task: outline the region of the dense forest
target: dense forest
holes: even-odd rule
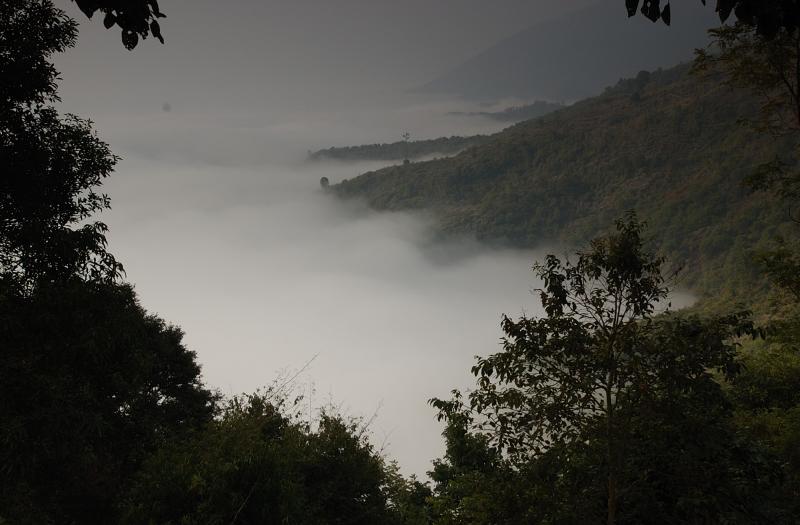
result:
[[[793,210],[800,194],[796,163],[800,110],[800,74],[798,18],[778,16],[770,31],[743,16],[738,24],[714,31],[715,53],[700,53],[692,75],[686,66],[627,79],[598,97],[512,127],[451,158],[391,167],[331,187],[338,196],[364,198],[378,210],[434,209],[441,229],[529,247],[546,240],[573,247],[573,257],[548,256],[532,267],[541,284],[542,316],[503,317],[501,351],[475,359],[473,390],[430,401],[432,415],[444,423],[445,456],[435,459],[427,481],[405,476],[369,439],[368,422],[326,408],[308,418],[288,376],[261,391],[225,398],[203,382],[197,356],[184,344],[182,330],[145,310],[108,245],[108,227],[96,217],[111,204],[100,188],[119,160],[86,119],[58,112],[58,80],[52,56],[75,45],[79,25],[49,0],[0,0],[0,347],[0,524],[552,524],[797,523],[800,507],[800,316],[800,259]],[[106,28],[120,27],[124,46],[133,50],[141,36],[161,38],[156,1],[78,0],[85,14],[103,13]],[[704,309],[666,313],[676,266],[682,266],[680,285],[701,293]],[[659,2],[645,2],[641,6],[649,14]]]

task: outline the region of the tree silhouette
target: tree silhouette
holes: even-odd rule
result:
[[[143,311],[131,287],[120,283],[121,266],[107,249],[106,226],[93,215],[109,207],[109,198],[97,190],[118,160],[92,130],[91,122],[72,115],[61,116],[56,109],[58,75],[51,61],[52,55],[75,44],[76,24],[49,0],[0,1],[0,282],[0,523],[115,523],[117,499],[144,457],[163,441],[201,426],[212,417],[216,396],[203,387],[195,355],[182,345],[180,330]]]
[[[296,415],[298,400],[288,399],[273,388],[265,392],[235,398],[225,405],[221,414],[203,432],[195,434],[188,440],[170,443],[147,461],[126,499],[126,512],[122,523],[245,523],[275,525],[287,523],[307,524],[400,525],[396,511],[387,505],[387,472],[383,460],[366,438],[360,421],[322,412],[316,429]]]
[[[121,38],[124,46],[130,50],[134,49],[138,43],[140,38],[145,39],[151,34],[163,44],[164,40],[158,20],[167,16],[160,11],[157,0],[73,0],[85,15],[91,18],[98,12],[103,15],[103,24],[108,29],[116,25],[121,29]]]
[[[48,0],[22,0],[12,6],[5,2],[0,5],[0,46],[9,52],[0,53],[0,160],[5,174],[0,180],[0,277],[9,285],[13,284],[20,290],[31,292],[38,284],[60,282],[76,277],[109,282],[121,275],[122,267],[106,249],[106,225],[99,221],[91,221],[92,215],[109,207],[108,197],[95,190],[111,172],[117,159],[93,131],[90,122],[73,115],[61,116],[52,105],[59,100],[56,89],[57,73],[49,59],[53,54],[75,44],[76,24]]]
[[[741,22],[756,29],[761,36],[771,38],[778,34],[781,29],[793,31],[800,25],[800,3],[796,0],[717,0],[715,9],[723,23],[727,21],[732,13]],[[668,26],[671,22],[671,6],[669,0],[662,4],[661,0],[625,0],[628,16],[634,16],[638,12],[654,22],[661,20]],[[705,5],[707,0],[700,0]]]
[[[707,462],[706,456],[726,457],[726,451],[717,449],[715,433],[700,435],[690,427],[681,427],[677,414],[694,424],[705,421],[709,428],[725,429],[728,407],[712,371],[730,379],[736,372],[734,336],[752,330],[748,317],[736,315],[705,320],[670,316],[655,318],[656,305],[668,297],[661,271],[663,260],[646,251],[641,234],[643,226],[632,216],[617,222],[617,232],[593,241],[574,263],[551,256],[534,267],[544,285],[539,294],[547,316],[540,318],[503,319],[503,352],[478,360],[472,371],[479,381],[466,404],[458,391],[451,400],[431,400],[443,420],[464,421],[517,464],[560,451],[564,466],[585,456],[602,477],[606,495],[605,521],[611,525],[632,512],[619,506],[621,501],[630,501],[633,488],[640,494],[648,490],[647,482],[635,479],[642,474],[637,462],[652,462],[677,454],[667,438],[661,450],[648,452],[647,445],[655,440],[651,428],[673,431],[675,436],[692,435],[696,444],[704,443],[692,459],[685,453],[683,461]],[[705,477],[689,471],[672,470],[667,460],[662,471],[649,477],[666,501],[688,498],[695,489],[707,499],[725,499]],[[698,515],[712,510],[697,508]]]
[[[12,523],[115,523],[118,501],[143,459],[163,442],[202,427],[212,416],[216,397],[202,385],[195,355],[182,344],[182,331],[143,311],[130,286],[88,283],[78,281],[39,288],[33,296],[8,295],[0,288],[0,340],[3,346],[0,355],[0,449],[0,518]]]

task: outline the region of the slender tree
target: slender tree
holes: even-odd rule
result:
[[[617,233],[592,241],[589,251],[579,253],[576,263],[550,256],[534,268],[544,285],[539,294],[547,316],[540,318],[502,319],[504,333],[503,352],[478,360],[472,371],[478,379],[478,388],[470,394],[466,406],[458,392],[452,400],[431,400],[443,419],[467,418],[474,430],[487,436],[496,448],[520,464],[555,450],[573,450],[587,446],[601,455],[606,488],[606,521],[610,524],[618,523],[620,496],[630,488],[623,482],[634,459],[626,454],[635,441],[636,429],[651,423],[663,422],[665,412],[675,414],[675,407],[705,406],[706,414],[725,404],[710,371],[715,370],[730,378],[737,372],[733,337],[752,328],[745,316],[734,316],[705,321],[666,317],[654,318],[657,304],[667,299],[668,290],[661,273],[664,260],[649,253],[643,245],[641,225],[632,214],[617,224]]]

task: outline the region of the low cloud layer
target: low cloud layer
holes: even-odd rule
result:
[[[335,182],[377,165],[304,165],[305,150],[356,144],[397,141],[405,131],[414,139],[498,131],[502,123],[448,115],[452,111],[477,111],[462,101],[442,101],[410,94],[406,91],[523,27],[585,5],[587,0],[508,0],[490,4],[476,0],[387,4],[357,0],[340,3],[307,1],[279,6],[250,0],[233,5],[217,2],[176,0],[169,8],[165,47],[148,40],[130,54],[120,46],[116,32],[104,30],[99,20],[83,21],[78,47],[58,57],[64,110],[94,119],[101,136],[123,160],[107,186],[114,209],[104,217],[111,227],[111,249],[124,263],[145,307],[186,330],[186,344],[197,352],[208,384],[228,394],[252,391],[316,358],[297,380],[313,388],[312,405],[319,407],[332,401],[351,414],[369,417],[380,407],[372,428],[377,445],[387,442],[386,453],[399,460],[405,472],[423,474],[443,451],[441,428],[426,400],[470,385],[473,356],[499,351],[501,314],[539,313],[538,303],[529,290],[536,285],[529,267],[542,253],[490,249],[469,239],[434,241],[430,218],[406,214],[377,214],[354,202],[340,202],[318,189],[320,176]],[[59,0],[58,4],[76,15],[74,2]]]
[[[304,163],[305,150],[329,144],[356,144],[366,132],[379,141],[400,124],[417,133],[441,134],[444,128],[457,133],[488,132],[499,123],[450,117],[442,110],[410,106],[351,114],[353,120],[315,114],[260,125],[254,116],[188,114],[178,109],[135,117],[106,115],[97,120],[100,132],[123,158],[107,187],[114,208],[104,218],[111,226],[111,249],[124,263],[145,307],[186,330],[186,344],[197,352],[207,383],[229,395],[252,391],[313,361],[297,380],[301,392],[309,393],[312,410],[334,402],[348,414],[368,418],[379,412],[371,427],[374,443],[401,464],[404,472],[425,475],[431,460],[443,454],[442,428],[427,400],[473,384],[469,370],[476,356],[500,351],[501,315],[541,314],[537,298],[530,292],[537,284],[530,268],[546,251],[497,250],[467,238],[445,240],[435,237],[432,218],[421,214],[378,213],[357,202],[343,202],[322,191],[318,181],[323,175],[334,182],[380,166],[376,164]],[[687,303],[686,296],[672,302]]]
[[[409,473],[423,474],[443,451],[440,426],[426,400],[472,384],[469,369],[476,354],[485,355],[499,350],[500,314],[536,313],[538,303],[529,291],[534,282],[530,267],[537,255],[532,252],[491,250],[469,239],[434,241],[429,218],[400,213],[378,214],[354,202],[342,202],[322,192],[317,181],[324,175],[334,182],[377,165],[270,163],[263,159],[300,156],[276,145],[290,131],[211,127],[205,137],[201,126],[170,124],[175,141],[145,133],[135,133],[112,122],[100,122],[124,158],[108,186],[114,209],[104,217],[111,226],[111,248],[126,265],[128,279],[134,283],[145,307],[186,330],[186,344],[198,353],[207,382],[227,394],[251,391],[317,357],[297,380],[313,393],[311,402],[315,408],[334,402],[351,415],[378,416],[372,425],[373,439]],[[266,152],[254,147],[262,139]],[[237,148],[250,151],[252,155],[237,154]],[[156,118],[151,129],[160,129]]]

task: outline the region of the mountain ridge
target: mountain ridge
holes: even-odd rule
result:
[[[689,66],[685,65],[622,81],[602,94],[539,118],[517,124],[491,136],[485,144],[472,147],[454,157],[385,168],[334,185],[332,189],[338,196],[364,198],[371,207],[381,210],[432,210],[438,219],[437,228],[445,234],[470,234],[480,239],[528,248],[540,246],[545,240],[576,246],[606,231],[614,220],[633,208],[650,224],[656,248],[667,255],[674,264],[684,266],[682,285],[710,299],[712,295],[733,303],[748,298],[759,275],[752,259],[754,250],[767,247],[776,236],[793,232],[788,214],[764,195],[751,193],[742,182],[758,165],[788,153],[791,146],[740,125],[740,117],[756,114],[758,105],[751,95],[726,88],[719,75],[701,77],[689,74]]]
[[[700,5],[682,5],[674,14],[672,27],[652,23],[642,17],[626,18],[623,3],[599,2],[560,17],[534,25],[504,39],[414,90],[420,92],[441,93],[479,100],[494,100],[510,97],[526,99],[537,98],[550,101],[573,101],[596,95],[619,79],[634,75],[641,70],[651,70],[661,66],[671,66],[690,59],[694,49],[707,45],[706,29],[720,25],[713,11]]]

